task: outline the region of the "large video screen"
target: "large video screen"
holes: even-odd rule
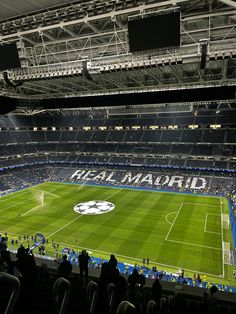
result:
[[[134,52],[138,51],[171,47],[176,47],[180,46],[180,11],[171,13],[153,16],[145,18],[132,20],[128,22],[128,31],[130,52]]]
[[[7,44],[0,46],[0,71],[10,69],[16,68],[20,68],[21,66],[21,65],[17,48],[16,43],[10,43],[12,44]]]

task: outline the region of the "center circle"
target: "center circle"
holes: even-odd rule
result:
[[[99,200],[94,200],[92,201],[91,201],[80,203],[74,206],[74,211],[81,214],[86,215],[92,215],[103,214],[112,211],[115,207],[115,205],[113,203],[105,201]]]

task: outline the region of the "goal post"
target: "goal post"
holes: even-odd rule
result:
[[[224,257],[224,264],[231,265],[235,265],[235,263],[234,252],[230,250],[230,242],[224,242],[223,240],[222,246]]]

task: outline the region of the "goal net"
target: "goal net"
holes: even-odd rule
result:
[[[233,251],[230,250],[230,242],[224,242],[223,240],[223,248],[224,260],[224,264],[233,265],[235,265],[234,261],[235,259],[234,260],[234,255]]]

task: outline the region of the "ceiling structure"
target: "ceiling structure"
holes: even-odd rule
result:
[[[191,88],[236,85],[236,2],[231,0],[125,0],[97,0],[87,1],[41,0],[11,0],[11,6],[8,0],[1,0],[0,7],[0,45],[16,41],[21,61],[21,69],[8,70],[7,75],[11,84],[7,83],[0,71],[0,95],[22,99],[32,99],[64,98],[78,96],[109,95],[172,90]],[[129,52],[127,21],[134,18],[149,16],[171,11],[181,11],[181,44],[180,48],[152,50],[135,53]],[[201,47],[205,44],[207,48],[206,65],[200,70],[201,54]]]

